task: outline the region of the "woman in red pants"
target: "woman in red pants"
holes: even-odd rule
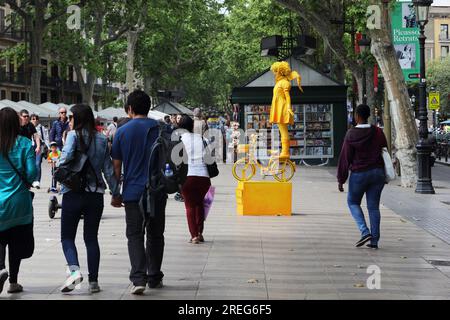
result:
[[[204,142],[202,135],[198,133],[193,132],[194,126],[194,122],[188,115],[183,115],[179,124],[179,129],[184,129],[188,131],[183,134],[181,138],[188,156],[188,172],[186,181],[182,188],[182,195],[185,201],[186,212],[191,238],[190,242],[194,244],[204,242],[203,233],[205,216],[204,215],[204,199],[211,185],[210,179],[207,168],[203,158]]]

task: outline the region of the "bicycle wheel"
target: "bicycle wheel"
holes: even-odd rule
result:
[[[239,159],[233,166],[232,172],[235,179],[239,181],[249,181],[255,175],[256,171],[255,165],[253,164],[247,163],[249,162],[245,160],[247,159]]]
[[[296,170],[295,165],[292,161],[288,160],[280,160],[282,161],[277,161],[272,164],[272,169],[277,172],[277,173],[272,176],[278,181],[281,182],[286,182],[290,181],[293,177],[295,173]],[[280,166],[277,168],[273,166],[275,166]]]

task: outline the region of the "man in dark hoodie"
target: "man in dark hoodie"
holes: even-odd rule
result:
[[[385,184],[385,179],[384,164],[382,156],[382,148],[387,147],[387,142],[383,132],[379,127],[368,125],[368,119],[370,115],[370,108],[366,105],[359,105],[356,110],[356,127],[349,130],[345,138],[339,160],[337,177],[339,184],[338,188],[340,192],[344,191],[343,185],[347,180],[350,169],[351,173],[349,181],[348,205],[352,215],[361,233],[362,237],[356,244],[357,248],[363,246],[366,242],[371,241],[367,246],[371,248],[377,249],[380,236],[380,219],[381,219],[379,207],[381,194]],[[370,225],[370,231],[367,226],[363,212],[361,208],[361,202],[365,193],[369,213]]]

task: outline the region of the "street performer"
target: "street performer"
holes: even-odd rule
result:
[[[291,81],[295,79],[297,80],[298,86],[301,92],[303,92],[301,85],[301,77],[299,73],[290,69],[289,63],[284,61],[280,62],[276,62],[271,66],[271,70],[274,74],[276,83],[274,88],[270,116],[270,123],[277,123],[281,134],[282,151],[279,158],[290,159],[290,141],[288,125],[294,125],[294,113],[292,109],[290,93],[291,87]]]

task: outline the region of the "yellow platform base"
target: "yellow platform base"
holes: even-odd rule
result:
[[[291,182],[255,181],[248,181],[246,182],[239,182],[236,190],[237,210],[238,215],[265,215],[274,216],[278,215],[289,216],[292,214],[292,184]]]

